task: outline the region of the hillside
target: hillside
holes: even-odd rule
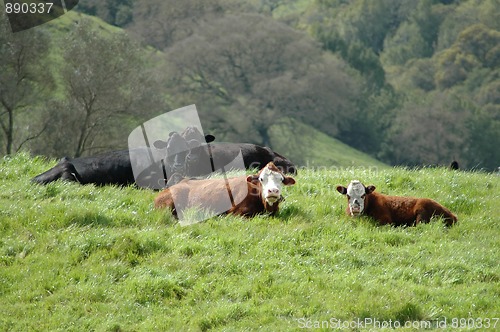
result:
[[[104,21],[98,17],[85,14],[75,10],[72,10],[54,20],[50,21],[43,25],[43,29],[47,29],[52,34],[56,35],[55,38],[56,40],[58,34],[62,34],[70,32],[72,29],[73,24],[81,22],[83,20],[91,20],[94,26],[103,34],[107,36],[110,36],[115,33],[122,33],[123,29],[109,24]]]
[[[322,167],[374,164],[374,157],[389,165],[419,166],[432,164],[445,165],[455,158],[464,169],[496,169],[500,162],[498,144],[500,133],[498,90],[500,28],[496,0],[434,1],[357,0],[349,1],[264,1],[218,0],[169,2],[158,0],[118,1],[105,0],[79,4],[76,9],[44,25],[16,34],[11,33],[4,14],[0,23],[1,49],[0,99],[5,100],[0,107],[0,155],[6,155],[25,150],[37,155],[57,157],[86,155],[124,147],[128,133],[139,124],[164,112],[191,104],[203,106],[205,128],[217,133],[220,140],[270,144],[300,164]],[[279,119],[294,119],[289,130],[272,125]],[[339,141],[372,156],[370,160],[357,153],[351,154]],[[306,134],[296,132],[297,127]]]
[[[112,26],[97,17],[91,16],[72,10],[58,18],[48,22],[36,29],[42,30],[46,34],[50,36],[50,40],[51,46],[49,52],[49,58],[48,65],[55,81],[55,88],[47,92],[50,94],[49,100],[63,100],[64,98],[65,87],[61,77],[63,64],[65,60],[63,56],[64,44],[64,38],[73,30],[74,26],[83,20],[89,20],[91,23],[100,34],[106,38],[110,38],[114,34],[119,33],[123,33],[123,29]],[[41,100],[46,103],[45,99]]]
[[[292,119],[279,121],[270,127],[271,147],[299,165],[325,168],[332,167],[384,167],[385,164],[364,153],[357,150],[336,139],[321,132],[311,126]],[[71,30],[71,26],[83,20],[89,20],[89,23],[102,38],[112,38],[114,34],[124,34],[124,30],[118,27],[112,26],[98,18],[75,11],[70,11],[65,15],[44,25],[44,29],[49,32],[54,43],[60,42]],[[59,90],[63,89],[63,84],[60,80],[60,62],[64,61],[60,49],[55,47],[51,49],[52,71],[58,80],[58,90],[51,91],[52,97],[62,98]],[[141,50],[146,56],[152,52],[151,47],[145,47]],[[157,57],[164,56],[162,51],[155,51]],[[150,120],[144,115],[138,117],[143,121]],[[123,141],[120,147],[124,147],[127,142]],[[168,90],[164,89],[162,93],[167,94]],[[204,105],[199,105],[202,109]]]
[[[378,168],[383,168],[389,166],[364,153],[351,147],[344,143],[319,131],[312,127],[294,120],[287,119],[278,121],[270,127],[271,144],[273,149],[286,156],[299,165],[311,168],[324,169],[332,169],[353,167]]]
[[[447,330],[482,325],[498,328],[500,268],[498,262],[500,243],[497,224],[500,177],[490,174],[470,172],[451,172],[444,168],[413,170],[397,168],[374,171],[350,169],[303,171],[296,176],[297,185],[285,189],[281,212],[275,217],[261,216],[249,219],[228,216],[215,218],[187,227],[179,227],[167,213],[152,209],[153,192],[131,188],[82,186],[68,183],[53,183],[47,186],[32,185],[28,179],[49,167],[47,160],[19,154],[0,160],[0,308],[0,330],[17,331],[40,330],[75,330],[129,331],[136,330],[193,331],[259,329],[278,331],[301,330],[305,328],[344,329],[342,324],[355,324],[359,328],[376,328],[375,321],[395,327],[446,328]],[[334,190],[337,184],[346,184],[353,178],[376,185],[378,191],[390,194],[424,196],[434,198],[457,214],[460,223],[448,229],[435,219],[432,223],[406,228],[379,227],[366,217],[354,220],[344,215],[345,199]]]

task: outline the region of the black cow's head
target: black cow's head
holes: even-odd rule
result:
[[[200,149],[197,149],[204,143],[198,139],[208,142],[212,142],[215,138],[211,135],[207,135],[203,137],[196,127],[187,127],[181,135],[176,132],[171,132],[167,141],[159,140],[155,141],[153,145],[157,149],[165,149],[165,156],[162,160],[165,176],[168,180],[167,185],[169,186],[178,182],[172,180],[177,179],[181,180],[187,175],[189,166],[190,165],[198,163],[200,158]]]
[[[161,150],[165,150],[165,157],[162,159],[165,167],[167,177],[175,173],[179,173],[184,175],[185,171],[185,167],[186,157],[189,152],[189,146],[186,140],[180,135],[176,132],[171,132],[167,141],[158,140],[153,143],[154,147]]]
[[[205,152],[206,150],[205,148],[206,144],[213,142],[216,138],[212,135],[205,135],[204,137],[196,127],[187,127],[181,135],[187,140],[190,150],[186,158],[186,171],[188,174],[194,169],[198,169],[201,163],[209,163],[208,156]]]

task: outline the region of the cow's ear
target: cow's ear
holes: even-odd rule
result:
[[[366,188],[365,190],[366,194],[371,194],[374,190],[375,192],[376,187],[372,185],[371,185],[367,187]]]
[[[290,177],[284,177],[283,181],[281,182],[285,185],[294,185],[296,182],[294,178]]]
[[[212,135],[208,134],[209,135],[205,135],[205,139],[206,143],[210,143],[214,141],[215,139],[216,138]]]
[[[163,149],[167,148],[168,142],[162,140],[158,140],[154,142],[153,145],[156,149]]]
[[[347,188],[343,186],[340,186],[340,185],[336,187],[336,189],[340,194],[345,195],[347,194]]]
[[[189,148],[189,149],[193,149],[198,147],[202,144],[200,142],[195,139],[194,139],[187,141],[187,144]]]
[[[248,176],[247,176],[246,180],[248,181],[246,182],[257,184],[255,183],[259,183],[259,176],[257,175],[250,175]]]

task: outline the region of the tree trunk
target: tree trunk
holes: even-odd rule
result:
[[[12,109],[8,109],[7,111],[8,117],[8,123],[7,134],[6,132],[7,139],[6,154],[9,155],[12,153],[13,137],[14,120],[13,117],[13,111]]]
[[[262,140],[263,147],[264,146],[270,147],[271,144],[269,135],[268,130],[268,128],[263,126],[260,126],[258,129],[259,134]]]
[[[8,118],[7,125],[4,124],[4,122],[0,121],[0,124],[2,129],[5,134],[6,142],[6,147],[5,145],[6,151],[6,155],[10,155],[12,153],[13,139],[13,130],[14,124],[13,113],[13,109],[4,101],[6,100],[1,100],[1,104],[5,109],[6,110],[5,114],[6,114]]]

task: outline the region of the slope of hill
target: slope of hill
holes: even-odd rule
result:
[[[61,80],[61,66],[64,60],[63,55],[62,54],[65,46],[63,41],[65,37],[74,27],[74,25],[83,19],[90,21],[102,35],[108,37],[115,33],[121,32],[124,30],[110,25],[99,18],[94,16],[91,16],[72,10],[65,14],[36,28],[41,30],[50,36],[50,41],[51,45],[49,53],[50,70],[56,83],[54,90],[50,91],[51,99],[62,100],[64,97],[64,84]]]
[[[271,126],[270,132],[271,142],[273,149],[286,156],[299,165],[315,168],[329,169],[330,168],[348,167],[383,168],[389,166],[368,155],[345,144],[334,138],[322,133],[310,126],[291,119],[287,119],[281,120]]]
[[[92,21],[95,26],[98,27],[100,32],[104,34],[109,35],[113,33],[118,33],[123,31],[121,28],[113,26],[107,23],[98,17],[89,15],[73,10],[72,10],[54,20],[48,22],[39,28],[47,29],[51,34],[60,34],[67,33],[71,29],[71,25],[78,22],[83,19],[87,19]]]

